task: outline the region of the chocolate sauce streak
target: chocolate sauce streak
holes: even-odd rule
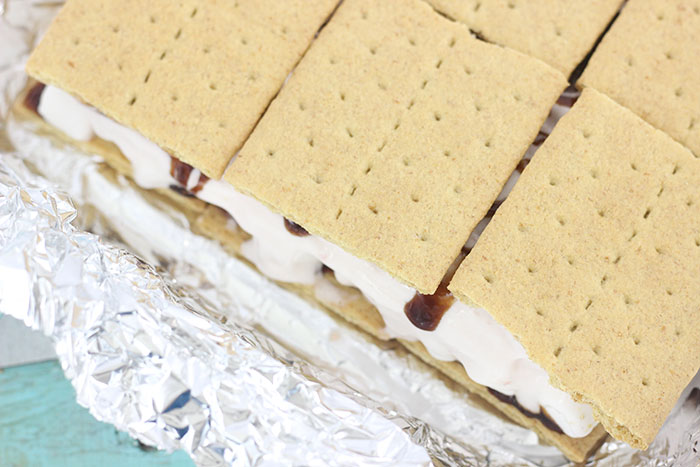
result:
[[[24,106],[33,112],[38,114],[38,106],[40,102],[41,97],[45,88],[45,84],[37,82],[37,83],[33,85],[26,95],[23,102]]]
[[[288,232],[296,236],[301,237],[308,236],[309,232],[307,231],[301,226],[285,218],[284,221],[284,225]]]
[[[190,191],[195,194],[199,192],[209,180],[209,178],[205,175],[200,172],[200,175],[198,179],[197,183]]]
[[[530,162],[530,160],[528,159],[522,159],[518,164],[516,167],[516,170],[520,173],[522,174],[524,170]]]
[[[495,201],[487,213],[486,217],[488,218],[492,218],[500,207],[502,205],[503,201]]]
[[[437,327],[442,317],[447,310],[454,303],[455,299],[447,289],[446,284],[440,284],[435,294],[427,295],[416,293],[412,299],[404,306],[404,312],[413,325],[422,330],[429,331],[434,331]]]
[[[509,396],[499,392],[491,388],[487,388],[491,394],[502,402],[512,405],[529,418],[533,418],[538,420],[547,428],[552,431],[562,434],[564,433],[559,426],[541,409],[539,413],[533,413],[523,407],[517,400],[516,396]]]
[[[560,96],[557,101],[556,104],[560,106],[569,108],[573,107],[579,96],[579,92],[577,90],[574,86],[569,86]],[[549,135],[550,131],[548,130],[544,131],[541,129],[537,136],[532,144],[537,147],[541,146]]]
[[[194,194],[188,191],[185,187],[179,185],[173,184],[172,184],[168,187],[172,190],[182,196],[190,198],[194,198],[195,196]]]
[[[535,146],[539,146],[543,144],[546,139],[549,135],[549,134],[544,132],[540,130],[537,136],[532,144]]]
[[[181,186],[171,185],[170,188],[177,192],[186,196],[192,196],[200,191],[204,186],[208,182],[209,178],[203,174],[200,174],[197,184],[190,190],[187,190],[187,184],[191,174],[193,167],[171,156],[171,163],[170,174]]]
[[[557,100],[557,104],[562,106],[571,108],[575,103],[578,100],[579,94],[575,87],[569,86],[562,94]]]

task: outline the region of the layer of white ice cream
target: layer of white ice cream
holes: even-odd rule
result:
[[[387,336],[422,342],[433,357],[439,360],[460,362],[474,381],[507,395],[514,395],[523,407],[536,414],[542,407],[564,432],[571,437],[582,437],[588,434],[596,424],[589,406],[574,402],[568,394],[551,386],[546,372],[528,358],[524,349],[506,328],[497,323],[485,310],[456,301],[446,312],[435,331],[424,331],[414,326],[405,315],[403,306],[413,298],[416,291],[400,282],[378,267],[346,252],[339,247],[317,236],[295,236],[286,229],[283,217],[251,197],[240,193],[225,182],[209,180],[196,195],[201,199],[225,209],[252,238],[243,244],[241,253],[272,279],[294,283],[313,284],[318,282],[324,264],[333,270],[338,281],[345,285],[356,287],[379,310],[386,324],[385,332]],[[58,88],[46,86],[37,110],[44,119],[76,140],[87,141],[96,135],[117,145],[132,165],[135,182],[145,188],[162,188],[179,183],[170,176],[170,155],[135,131],[127,128],[79,101]],[[195,185],[200,172],[193,170],[187,185]]]

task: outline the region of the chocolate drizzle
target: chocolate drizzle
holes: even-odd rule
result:
[[[169,187],[180,194],[189,195],[193,195],[197,193],[202,189],[209,179],[206,175],[200,173],[199,178],[196,185],[190,190],[187,189],[187,185],[191,174],[194,169],[191,165],[187,164],[172,156],[171,157],[171,163],[170,174],[181,186],[173,185]]]
[[[32,86],[25,96],[23,103],[25,107],[34,112],[38,114],[38,108],[40,101],[42,95],[45,88],[45,84],[38,82]]]
[[[434,331],[437,327],[444,313],[448,310],[455,300],[453,296],[447,289],[446,283],[442,283],[438,288],[434,294],[430,295],[421,294],[417,292],[414,296],[404,307],[404,312],[413,325],[420,329],[427,331]]]
[[[309,232],[299,225],[293,222],[286,218],[284,220],[284,224],[287,231],[293,235],[300,237],[308,236]]]
[[[531,412],[523,407],[517,400],[516,396],[509,396],[499,392],[491,388],[487,388],[492,395],[502,402],[512,405],[527,417],[537,419],[547,428],[552,431],[562,434],[564,434],[558,424],[551,419],[543,409],[540,409],[540,412],[536,413]]]
[[[549,134],[540,130],[537,136],[532,144],[539,147],[539,146],[543,144],[546,139],[549,135]]]
[[[176,184],[172,184],[168,187],[172,190],[182,196],[190,198],[194,198],[195,196],[194,194],[188,191],[185,187]]]
[[[579,93],[574,86],[569,86],[562,94],[557,100],[557,104],[562,106],[571,108],[575,103],[578,99]]]

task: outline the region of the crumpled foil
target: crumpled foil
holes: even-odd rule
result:
[[[196,301],[183,299],[150,267],[126,251],[101,242],[98,236],[76,230],[71,223],[77,212],[70,201],[39,183],[30,183],[2,162],[0,171],[0,310],[23,320],[25,324],[51,335],[67,377],[75,383],[79,399],[100,419],[107,420],[150,443],[169,448],[184,448],[202,463],[326,465],[382,465],[388,462],[423,466],[431,461],[423,448],[413,443],[400,427],[374,410],[310,379],[256,334],[237,327],[226,327],[216,323]]]
[[[377,342],[274,285],[242,263],[225,254],[220,246],[191,232],[184,216],[121,178],[106,176],[97,159],[38,135],[32,125],[15,121],[9,112],[13,99],[26,82],[22,64],[61,2],[0,0],[0,310],[53,337],[63,369],[75,388],[78,400],[97,418],[126,431],[144,443],[164,449],[185,449],[199,465],[427,465],[431,458],[448,465],[567,465],[558,450],[537,444],[537,436],[490,413],[474,398],[437,377],[437,373],[395,345]],[[603,466],[644,465],[698,465],[697,442],[700,437],[700,389],[700,378],[696,378],[683,394],[649,451],[639,452],[615,440],[607,441],[589,464]]]

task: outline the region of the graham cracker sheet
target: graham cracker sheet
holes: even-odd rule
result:
[[[27,67],[29,74],[43,83],[57,86],[86,102],[120,123],[136,130],[182,161],[194,166],[211,178],[220,178],[227,164],[242,145],[258,120],[335,6],[338,0],[177,0],[155,0],[147,2],[132,0],[69,0],[53,22],[45,36],[30,58]]]
[[[469,299],[485,309],[523,344],[530,357],[548,372],[553,384],[572,394],[575,399],[591,404],[597,417],[613,436],[643,450],[654,438],[681,392],[698,370],[700,359],[692,350],[700,345],[698,318],[700,300],[700,162],[691,152],[629,111],[593,89],[585,89],[572,110],[559,121],[452,280],[449,289],[459,297]]]
[[[696,156],[700,156],[700,3],[695,0],[629,0],[592,57],[580,80],[583,85],[595,88],[633,111],[652,125],[664,131],[691,150]]]
[[[223,177],[239,190],[255,197],[313,233],[327,239],[355,255],[374,262],[400,280],[423,293],[433,293],[476,225],[485,214],[538,132],[549,111],[566,84],[565,76],[537,59],[473,38],[466,26],[449,21],[418,0],[346,0],[316,40]]]
[[[503,45],[541,59],[569,76],[594,46],[597,40],[620,8],[621,0],[426,0],[438,11],[455,20],[465,24],[488,41]]]

